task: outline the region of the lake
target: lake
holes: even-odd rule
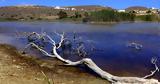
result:
[[[101,24],[87,24],[81,23],[61,22],[0,22],[0,43],[5,43],[10,44],[15,46],[19,49],[23,49],[24,47],[27,43],[25,39],[23,38],[18,38],[17,40],[18,35],[16,35],[17,32],[21,33],[28,32],[45,32],[50,33],[51,36],[55,31],[60,32],[66,32],[66,33],[69,37],[67,38],[72,38],[69,36],[72,36],[73,32],[75,32],[77,37],[81,37],[83,41],[88,42],[90,43],[87,43],[93,45],[96,50],[93,52],[89,52],[88,51],[89,55],[88,57],[92,59],[98,66],[104,70],[109,72],[112,74],[122,76],[137,76],[142,77],[150,73],[150,71],[154,69],[154,65],[152,65],[150,61],[152,57],[154,57],[158,58],[158,62],[157,63],[159,67],[160,65],[160,23],[152,22],[145,22],[127,23],[125,22],[113,24],[99,25]],[[143,47],[139,50],[136,49],[132,47],[128,47],[127,44],[132,43],[136,43],[141,44]],[[160,81],[160,74],[159,72],[153,77],[159,79]],[[74,57],[69,57],[69,56],[66,58],[76,60],[76,58]]]

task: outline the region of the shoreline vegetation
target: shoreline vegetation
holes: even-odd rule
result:
[[[157,13],[151,13],[153,12],[149,9],[145,9],[146,12],[143,14],[138,14],[133,10],[128,10],[124,12],[117,12],[119,11],[111,8],[106,8],[99,6],[86,6],[88,7],[80,6],[85,8],[90,7],[90,9],[86,10],[71,10],[55,9],[51,7],[45,7],[37,6],[29,7],[31,6],[25,7],[16,7],[9,6],[11,7],[0,7],[0,22],[7,21],[62,21],[75,22],[92,23],[97,23],[95,24],[102,23],[110,23],[127,22],[135,22],[139,21],[156,22],[160,22],[160,15],[157,11]],[[93,8],[99,8],[94,10]],[[144,10],[143,11],[144,13]]]
[[[117,21],[119,22],[115,21],[93,21],[83,22],[81,18],[81,20],[77,20],[69,19],[65,18],[67,19],[61,19],[47,20],[12,20],[0,19],[0,22],[67,22],[80,23],[94,24],[101,25],[111,24],[124,23],[135,23],[139,22],[137,23],[144,22],[155,22],[160,23],[160,21],[159,20],[151,21],[138,20],[132,21]]]
[[[129,12],[119,12],[112,10],[105,9],[103,10],[89,12],[79,13],[80,12],[75,12],[75,14],[71,16],[68,15],[67,12],[61,10],[57,15],[58,15],[58,18],[54,20],[61,21],[72,21],[88,23],[111,23],[126,22],[160,22],[160,15],[154,14],[149,13],[145,15],[136,15],[135,13]]]

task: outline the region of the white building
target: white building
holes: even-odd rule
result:
[[[71,8],[71,10],[76,10],[76,8]]]
[[[152,7],[150,8],[152,9],[156,9],[158,8]]]
[[[160,14],[160,9],[158,9],[158,14]]]
[[[118,12],[125,12],[125,10],[118,10]]]
[[[61,7],[59,6],[55,6],[54,9],[61,9]]]

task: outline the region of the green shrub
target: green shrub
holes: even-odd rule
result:
[[[142,15],[136,16],[136,20],[147,21],[158,21],[158,18],[156,18],[156,15],[152,15],[151,13],[151,15],[149,14],[147,15]]]
[[[67,18],[67,16],[68,16],[66,12],[61,10],[61,12],[60,10],[58,14],[57,14],[59,17],[59,19]]]
[[[90,19],[93,21],[134,21],[134,19],[135,15],[132,13],[126,13],[120,12],[120,13],[116,11],[112,10],[100,10],[102,11],[97,11],[91,12]]]

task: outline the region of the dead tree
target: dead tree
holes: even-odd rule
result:
[[[55,40],[54,40],[48,35],[46,34],[44,34],[40,36],[44,36],[42,37],[49,42],[47,43],[49,43],[53,46],[52,51],[53,49],[53,54],[51,54],[49,53],[39,46],[34,42],[30,42],[25,48],[28,48],[30,46],[34,47],[45,55],[47,56],[56,58],[65,63],[64,65],[71,66],[75,66],[80,65],[82,64],[87,66],[103,78],[107,80],[113,84],[160,84],[160,82],[156,79],[146,79],[152,76],[157,72],[159,71],[159,69],[156,63],[157,61],[156,57],[155,59],[154,57],[151,61],[151,63],[155,66],[155,70],[150,72],[152,73],[148,75],[147,75],[144,77],[121,77],[113,75],[108,72],[101,69],[91,60],[93,59],[87,58],[83,58],[82,60],[76,61],[75,62],[67,59],[65,59],[61,56],[58,54],[57,50],[62,47],[62,44],[65,39],[64,36],[64,34],[56,34],[59,35],[61,37],[60,41],[57,43],[59,44],[57,47]],[[34,35],[40,35],[40,34],[35,33],[37,34]]]

